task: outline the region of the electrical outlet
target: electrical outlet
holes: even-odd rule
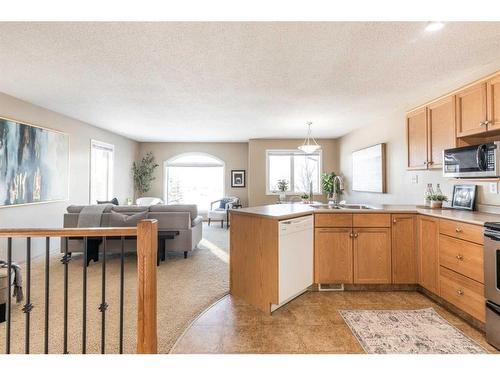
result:
[[[418,176],[419,175],[416,174],[412,175],[411,179],[411,183],[414,184],[418,184]]]
[[[489,192],[492,194],[498,194],[498,183],[496,182],[490,182],[489,185]]]

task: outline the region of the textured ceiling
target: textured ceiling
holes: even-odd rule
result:
[[[352,23],[215,23],[0,23],[0,91],[64,114],[140,141],[243,141],[252,138],[284,138],[305,136],[306,121],[312,121],[314,137],[338,137],[356,128],[383,121],[423,102],[500,68],[500,23],[447,23],[443,30],[433,33],[424,31],[426,23]]]

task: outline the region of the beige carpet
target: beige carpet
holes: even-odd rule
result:
[[[184,260],[182,253],[168,253],[166,262],[162,263],[158,269],[158,341],[160,353],[167,353],[178,337],[194,318],[207,307],[228,292],[228,230],[215,226],[208,227],[204,224],[204,235],[198,249],[190,253],[188,258]],[[63,266],[60,262],[60,254],[56,253],[51,258],[50,275],[50,353],[61,353],[63,342]],[[81,353],[82,311],[82,257],[75,254],[70,264],[69,321],[69,353]],[[107,262],[107,277],[106,300],[109,305],[106,315],[106,353],[118,353],[119,323],[119,256],[111,255]],[[87,327],[87,353],[100,353],[101,317],[98,308],[101,302],[101,263],[92,263],[88,268]],[[31,353],[43,353],[44,291],[44,260],[39,258],[34,260],[32,274],[32,301],[34,308],[31,314]],[[125,307],[124,352],[135,353],[136,311],[136,263],[135,254],[129,253],[125,259]],[[24,352],[25,315],[21,311],[23,303],[13,304],[11,352],[16,353]],[[5,322],[0,327],[0,353],[5,353]]]

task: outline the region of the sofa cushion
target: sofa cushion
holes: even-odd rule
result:
[[[198,209],[196,205],[184,204],[175,205],[171,204],[173,205],[158,205],[150,206],[148,211],[157,213],[160,212],[189,212],[191,217],[192,218],[196,218],[198,215]]]
[[[75,213],[79,214],[82,210],[83,208],[89,206],[87,205],[71,205],[67,207],[67,212],[70,213]],[[104,210],[105,213],[109,213],[113,207],[117,207],[116,206],[110,205],[106,205],[105,209]]]
[[[115,212],[123,213],[125,214],[141,212],[147,212],[149,207],[145,206],[122,205],[120,206],[112,206],[111,210]]]
[[[142,212],[136,213],[132,215],[128,215],[120,213],[113,211],[109,212],[108,225],[110,227],[136,227],[139,221],[147,219],[148,212]]]

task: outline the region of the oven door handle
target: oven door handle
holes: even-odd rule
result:
[[[486,307],[490,310],[496,313],[496,314],[500,315],[500,306],[490,301],[486,301]]]
[[[489,232],[487,231],[485,231],[484,234],[484,236],[495,241],[500,241],[500,236]]]

